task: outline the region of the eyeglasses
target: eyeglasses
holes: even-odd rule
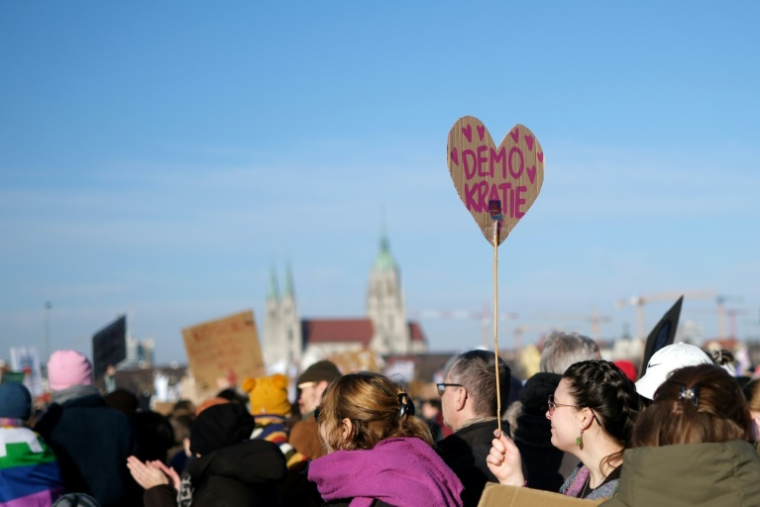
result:
[[[445,387],[449,386],[456,387],[465,387],[461,384],[455,383],[437,383],[436,385],[439,396],[443,396],[443,395],[445,391]]]
[[[321,412],[321,408],[320,407],[316,407],[313,412],[315,420],[319,423],[319,417]]]
[[[556,408],[566,407],[578,409],[585,408],[589,407],[584,407],[573,405],[557,403],[554,400],[554,396],[553,394],[548,397],[548,410],[551,415]],[[601,426],[602,426],[594,411],[589,408],[595,421]]]

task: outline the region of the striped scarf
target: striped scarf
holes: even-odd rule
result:
[[[300,471],[307,465],[307,457],[295,450],[288,442],[288,432],[284,417],[275,415],[257,415],[255,418],[255,428],[251,436],[251,439],[265,440],[277,444],[285,457],[287,465],[288,471]]]

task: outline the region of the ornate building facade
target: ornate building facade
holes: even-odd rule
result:
[[[383,234],[380,245],[380,250],[371,268],[366,303],[367,316],[362,318],[320,319],[301,319],[298,312],[291,267],[287,267],[284,292],[280,295],[276,272],[272,270],[267,298],[265,323],[262,344],[264,358],[268,366],[288,364],[306,365],[320,359],[347,352],[370,350],[382,355],[423,353],[427,351],[426,339],[419,324],[407,320],[405,303],[398,266],[390,252],[388,238]]]

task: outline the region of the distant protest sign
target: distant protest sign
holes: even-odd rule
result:
[[[265,367],[259,343],[253,312],[249,310],[223,318],[183,329],[182,333],[188,357],[188,361],[198,394],[203,395],[211,393],[221,386],[236,385],[238,381],[246,377],[258,377],[265,374]]]
[[[327,358],[336,365],[341,372],[347,373],[361,371],[381,372],[384,365],[383,359],[376,352],[366,349],[361,350],[344,352]]]
[[[127,358],[126,337],[127,330],[126,323],[126,316],[122,315],[113,322],[94,334],[92,340],[94,380],[97,381],[102,378],[109,366],[116,366]]]
[[[477,223],[487,240],[492,244],[495,231],[498,245],[502,242],[530,208],[541,190],[544,174],[544,154],[541,146],[534,134],[527,127],[518,124],[509,131],[499,146],[495,146],[490,134],[482,122],[474,117],[465,115],[455,123],[448,135],[447,160],[450,174],[460,198]]]
[[[10,347],[11,363],[11,369],[23,373],[23,383],[34,397],[41,396],[44,392],[39,358],[36,349],[32,347]]]

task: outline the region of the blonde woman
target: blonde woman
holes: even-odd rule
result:
[[[328,454],[311,462],[308,476],[316,485],[327,506],[374,507],[388,506],[401,507],[461,507],[462,483],[434,450],[432,437],[425,422],[414,416],[414,406],[408,395],[399,386],[380,374],[360,372],[345,375],[332,382],[323,394],[320,406],[313,412],[319,426],[319,435]]]

